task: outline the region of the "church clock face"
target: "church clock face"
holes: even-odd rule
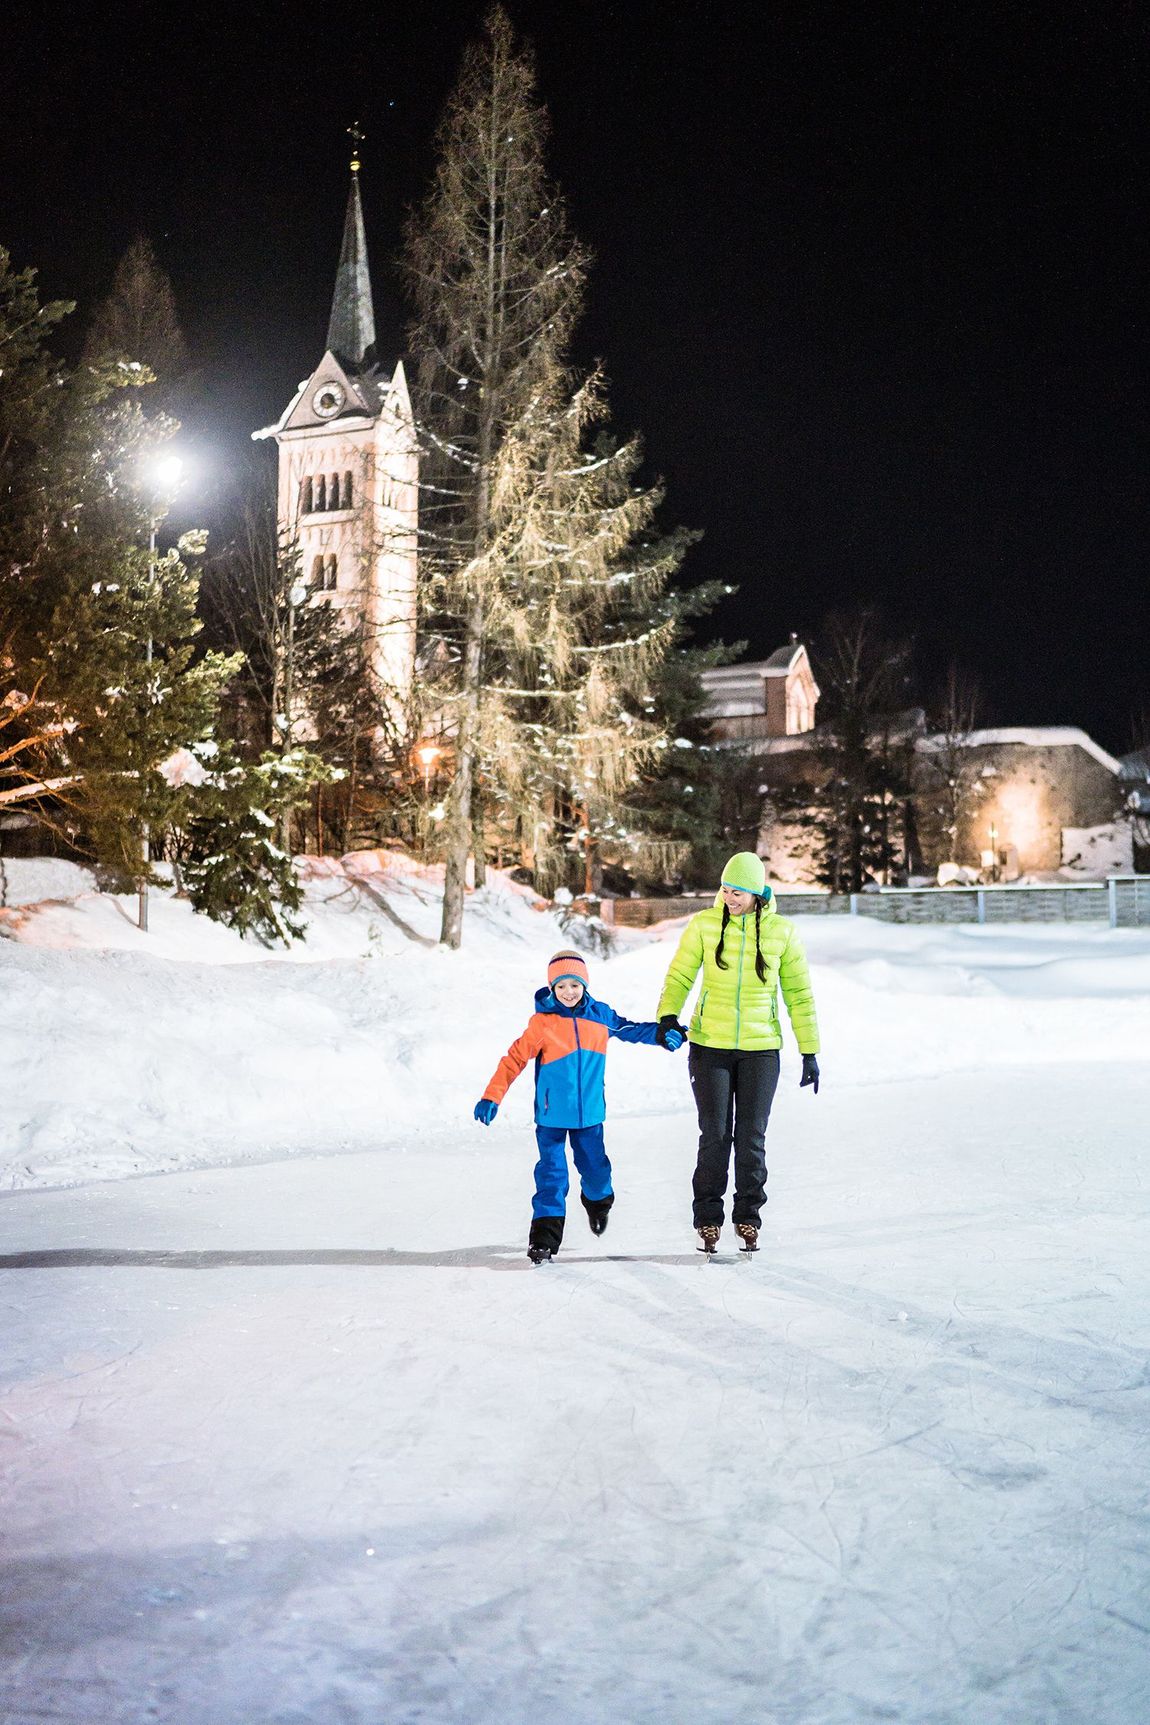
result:
[[[339,412],[345,401],[346,395],[342,386],[333,381],[322,384],[314,393],[312,399],[312,407],[317,416],[324,419],[330,418]]]

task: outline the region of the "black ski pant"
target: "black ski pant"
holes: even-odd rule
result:
[[[693,1183],[693,1225],[723,1224],[732,1142],[734,1147],[735,1186],[732,1216],[733,1223],[748,1222],[759,1227],[767,1176],[764,1145],[766,1127],[779,1078],[780,1060],[779,1050],[738,1051],[690,1045],[689,1073],[696,1104],[700,1131],[698,1157]]]

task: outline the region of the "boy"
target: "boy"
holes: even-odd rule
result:
[[[535,1170],[535,1191],[528,1255],[534,1264],[552,1259],[562,1242],[569,1178],[565,1144],[568,1134],[581,1184],[581,1197],[593,1234],[603,1234],[614,1199],[610,1164],[604,1146],[605,1093],[603,1084],[608,1037],[659,1045],[673,1052],[683,1043],[685,1034],[678,1023],[631,1022],[589,995],[587,963],[579,953],[562,950],[549,961],[547,986],[535,992],[536,1009],[525,1030],[504,1055],[473,1114],[483,1125],[490,1125],[504,1096],[529,1059],[535,1058],[535,1121],[539,1157]]]

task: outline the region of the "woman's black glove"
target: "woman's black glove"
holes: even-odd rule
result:
[[[814,1093],[818,1095],[820,1073],[816,1056],[812,1054],[804,1054],[803,1058],[802,1076],[800,1082],[800,1088],[809,1085],[813,1085]]]
[[[657,1041],[660,1046],[670,1051],[676,1051],[686,1039],[686,1029],[672,1013],[660,1018],[657,1034]]]

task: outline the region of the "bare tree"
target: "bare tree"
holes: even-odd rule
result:
[[[907,858],[905,817],[910,798],[915,716],[906,709],[913,650],[910,640],[887,637],[875,611],[866,608],[850,614],[836,614],[828,620],[817,656],[818,680],[823,693],[822,718],[808,741],[817,782],[786,797],[788,818],[813,829],[822,878],[836,892],[859,892],[869,879],[888,880]]]
[[[272,499],[249,493],[234,540],[213,562],[204,589],[210,634],[243,656],[243,669],[230,690],[233,731],[249,744],[288,755],[301,744],[329,770],[316,784],[305,840],[323,851],[329,842],[346,851],[360,837],[410,837],[416,813],[408,763],[415,734],[413,716],[396,691],[382,687],[373,665],[373,634],[363,606],[337,610],[324,593],[305,582],[296,542],[279,528]]]
[[[935,866],[944,862],[959,862],[960,838],[981,795],[980,766],[970,744],[982,721],[984,698],[978,681],[952,662],[930,716],[932,732],[923,739],[916,755],[916,806],[923,845]]]

